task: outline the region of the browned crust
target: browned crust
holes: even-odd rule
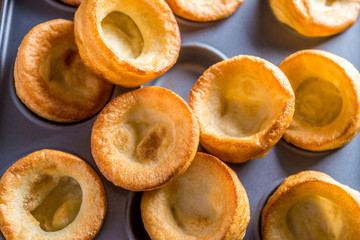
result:
[[[336,181],[325,173],[314,171],[304,171],[288,177],[284,181],[272,195],[268,200],[262,212],[261,230],[262,234],[262,239],[273,239],[276,237],[270,233],[278,232],[280,237],[281,229],[277,230],[274,225],[282,220],[279,216],[286,214],[289,205],[291,207],[301,197],[311,194],[319,194],[319,195],[329,199],[340,205],[345,212],[345,216],[351,218],[351,228],[352,233],[350,233],[351,239],[357,239],[360,233],[360,193],[353,189]],[[304,188],[304,191],[299,190],[299,188]]]
[[[219,20],[227,17],[234,13],[237,9],[244,1],[244,0],[217,1],[210,1],[211,3],[210,5],[208,0],[197,0],[193,1],[179,0],[166,0],[173,12],[177,15],[185,19],[202,22]],[[208,5],[205,7],[200,7],[202,2]],[[199,3],[199,6],[195,5]]]
[[[44,79],[41,73],[51,71],[42,67],[50,68],[50,64],[47,64],[47,58],[56,52],[57,47],[65,45],[74,52],[73,59],[79,58],[74,40],[73,27],[72,21],[61,19],[55,19],[38,25],[31,29],[24,38],[19,48],[15,63],[14,74],[16,93],[21,100],[31,111],[40,116],[49,120],[59,122],[74,122],[86,119],[96,114],[105,104],[109,98],[112,91],[113,85],[96,76],[87,69],[81,62],[77,62],[77,76],[84,80],[84,84],[92,85],[85,89],[86,93],[76,93],[78,97],[73,97],[70,92],[58,87],[56,91],[50,87],[49,80]],[[71,84],[67,87],[73,87]]]
[[[109,1],[85,0],[76,11],[74,20],[75,24],[75,39],[79,49],[80,55],[86,66],[98,75],[103,77],[113,83],[126,87],[136,87],[151,81],[164,73],[175,64],[179,54],[181,40],[179,28],[175,18],[171,10],[164,0],[153,0],[147,1],[143,0],[134,2],[134,12],[123,12],[128,15],[137,18],[135,22],[143,35],[144,41],[151,45],[153,41],[161,41],[161,47],[149,45],[140,55],[146,58],[149,53],[151,54],[150,58],[154,58],[154,50],[157,60],[153,60],[151,64],[120,57],[113,52],[104,42],[100,34],[101,22],[105,11],[114,11],[118,1],[112,0]],[[155,17],[149,22],[143,17],[147,15]],[[153,39],[146,39],[152,35]],[[124,11],[121,9],[116,9],[116,11]]]
[[[200,141],[202,146],[209,152],[224,161],[236,163],[244,162],[251,159],[260,158],[266,155],[269,150],[279,141],[291,121],[294,111],[294,104],[295,106],[294,95],[291,86],[286,77],[276,66],[267,61],[257,57],[242,55],[223,61],[212,66],[200,77],[191,90],[189,104],[198,120],[200,128]],[[221,133],[213,126],[207,123],[208,116],[202,114],[203,109],[207,107],[207,102],[209,98],[210,91],[213,86],[217,84],[217,76],[222,76],[227,73],[223,72],[226,67],[235,67],[240,64],[247,64],[257,69],[259,75],[266,76],[267,80],[266,84],[274,91],[284,98],[281,103],[281,108],[273,117],[274,119],[266,129],[250,137],[242,138],[229,137]]]
[[[108,104],[105,107],[98,116],[93,126],[91,138],[91,149],[93,157],[102,174],[110,181],[116,185],[129,190],[138,191],[150,190],[161,187],[165,184],[179,176],[188,168],[196,153],[199,140],[199,131],[197,122],[186,102],[177,95],[171,91],[160,87],[147,87],[126,93],[114,99]],[[132,165],[127,158],[119,157],[116,143],[114,141],[115,136],[119,130],[117,129],[121,123],[132,110],[138,107],[150,109],[155,109],[167,115],[173,123],[175,131],[174,144],[170,152],[159,162],[147,168],[139,167]]]
[[[196,236],[197,239],[237,239],[241,240],[245,236],[246,228],[250,219],[250,211],[249,204],[246,192],[235,172],[224,163],[212,155],[198,152],[194,160],[201,163],[203,172],[199,172],[196,174],[205,175],[212,174],[212,171],[216,171],[221,177],[218,184],[225,186],[223,194],[225,198],[223,204],[225,209],[218,223],[210,230],[206,234]],[[168,223],[172,221],[168,204],[168,200],[170,196],[169,190],[172,186],[170,183],[167,187],[144,193],[141,202],[141,212],[142,218],[145,228],[152,239],[187,239],[195,236],[188,235],[177,226]]]
[[[86,162],[75,156],[67,153],[48,149],[43,149],[30,154],[14,163],[4,174],[0,181],[0,228],[5,238],[11,240],[25,239],[29,238],[36,239],[90,239],[94,238],[101,228],[106,214],[107,206],[105,191],[101,180],[94,170]],[[53,175],[70,176],[76,180],[81,186],[83,193],[83,199],[81,207],[77,217],[72,223],[63,229],[55,232],[46,232],[41,230],[36,220],[25,210],[21,210],[23,202],[13,202],[16,201],[21,201],[22,186],[27,181],[28,175],[43,173]]]
[[[298,1],[292,0],[270,0],[270,5],[274,13],[278,20],[294,29],[301,34],[310,37],[324,37],[333,35],[342,32],[354,24],[358,17],[360,9],[360,2],[357,0],[343,1],[341,8],[327,7],[327,9],[322,11],[316,9],[310,2],[310,0],[302,0]]]
[[[78,7],[80,5],[83,0],[60,0],[64,3],[75,7]]]
[[[338,86],[346,88],[352,99],[346,102],[346,108],[340,113],[344,119],[338,117],[334,122],[323,127],[316,127],[310,128],[308,125],[305,129],[298,120],[294,119],[290,126],[286,131],[283,137],[288,142],[300,148],[313,151],[322,151],[334,149],[343,146],[353,139],[360,130],[360,75],[357,69],[349,62],[345,59],[325,51],[311,49],[299,51],[287,57],[279,66],[288,77],[291,84],[293,81],[291,75],[298,75],[296,71],[302,72],[307,71],[311,71],[318,72],[318,67],[311,63],[317,59],[322,62],[322,65],[333,72],[337,72],[336,80],[344,83]],[[305,65],[301,63],[306,62],[308,63]],[[304,66],[314,66],[314,68]]]

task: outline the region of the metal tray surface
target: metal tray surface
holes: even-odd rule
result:
[[[26,109],[16,96],[13,83],[13,67],[18,47],[26,33],[34,26],[48,20],[58,18],[72,19],[76,9],[53,0],[3,0],[0,35],[0,175],[4,173],[6,169],[19,159],[34,151],[45,148],[60,150],[74,154],[89,162],[102,178],[106,191],[108,202],[108,211],[103,227],[95,239],[149,239],[141,222],[139,205],[142,193],[134,193],[115,186],[104,178],[97,169],[90,152],[90,139],[91,129],[96,116],[82,122],[73,124],[62,124],[52,123],[39,118]],[[246,0],[233,15],[226,19],[209,23],[197,23],[177,18],[180,28],[182,40],[182,47],[179,60],[170,71],[149,84],[167,87],[177,92],[187,101],[187,92],[202,71],[212,64],[225,58],[243,54],[259,56],[277,65],[286,57],[297,50],[312,48],[325,50],[346,58],[360,69],[360,46],[358,42],[360,29],[359,21],[343,33],[329,38],[309,38],[303,37],[278,22],[272,13],[267,0]],[[270,194],[288,176],[304,170],[318,170],[328,174],[338,181],[360,191],[360,139],[358,135],[348,145],[336,150],[317,153],[300,150],[280,140],[265,157],[240,164],[229,164],[237,173],[248,194],[251,212],[251,219],[247,229],[245,240],[260,239],[259,228],[261,210]],[[113,97],[130,90],[116,87],[113,93]]]

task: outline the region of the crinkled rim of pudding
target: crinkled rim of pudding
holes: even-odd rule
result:
[[[202,22],[219,20],[227,17],[234,13],[237,9],[245,0],[238,0],[222,1],[218,0],[214,2],[215,1],[208,2],[210,1],[202,0],[166,0],[166,1],[176,15],[188,20]]]

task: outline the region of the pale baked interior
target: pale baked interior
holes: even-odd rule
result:
[[[308,124],[315,127],[322,127],[327,125],[331,123],[338,117],[342,110],[343,104],[341,92],[339,90],[334,84],[329,81],[317,78],[310,78],[305,80],[299,85],[295,91],[296,98],[295,99],[295,109],[294,118],[297,119],[303,123]]]
[[[127,156],[124,158],[133,163],[138,165],[140,164],[148,167],[159,162],[163,159],[167,158],[169,153],[173,149],[175,141],[175,129],[171,120],[167,115],[154,109],[148,109],[137,106],[131,111],[120,125],[115,140],[115,144],[120,154]]]
[[[334,7],[341,6],[341,5],[346,3],[347,1],[348,0],[342,1],[344,0],[311,0],[309,1],[314,8],[316,8],[316,10],[321,11],[321,10],[325,11],[330,7]]]
[[[286,219],[287,226],[296,240],[319,240],[338,239],[342,236],[345,222],[344,221],[341,207],[336,203],[328,199],[318,195],[308,195],[299,199],[287,212]]]
[[[94,102],[98,97],[98,84],[95,84],[89,77],[89,72],[81,60],[75,42],[63,41],[53,47],[53,48],[41,63],[39,67],[39,73],[47,86],[50,96],[57,96],[61,99],[66,99],[72,102],[81,102],[85,101]]]
[[[169,190],[169,204],[172,216],[178,226],[185,234],[194,236],[203,235],[212,230],[224,213],[223,207],[226,200],[223,192],[224,190],[222,184],[213,184],[219,182],[219,175],[211,171],[211,174],[202,173],[203,169],[201,164],[194,161],[188,170],[179,179],[174,182]]]
[[[218,85],[211,95],[208,102],[212,121],[217,130],[226,135],[232,137],[245,137],[250,136],[265,129],[271,120],[274,110],[272,104],[273,101],[267,93],[266,89],[262,85],[256,78],[256,76],[248,75],[237,75],[227,79]]]
[[[37,174],[30,180],[30,184],[28,186],[28,191],[24,199],[24,208],[31,213],[34,218],[39,222],[41,229],[47,232],[51,232],[60,230],[72,223],[78,214],[82,203],[82,191],[78,182],[70,176],[53,176],[45,174]]]
[[[143,37],[138,27],[131,17],[119,11],[113,11],[108,14],[102,19],[101,24],[101,32],[103,39],[107,46],[113,50],[117,55],[123,58],[131,58],[135,59],[140,55],[142,51],[144,46],[144,42]]]

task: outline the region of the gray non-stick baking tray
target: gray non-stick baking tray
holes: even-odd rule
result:
[[[19,100],[15,94],[13,80],[13,68],[17,50],[25,34],[34,26],[48,20],[58,18],[72,19],[76,9],[54,0],[3,0],[0,33],[0,174],[2,175],[9,166],[22,157],[36,150],[47,148],[65,151],[79,156],[92,165],[102,178],[106,191],[108,202],[108,211],[103,227],[95,239],[149,239],[141,222],[139,204],[142,194],[128,191],[115,186],[104,178],[97,169],[90,152],[90,134],[95,117],[76,124],[60,124],[49,122],[33,115]],[[359,21],[346,31],[333,37],[323,38],[305,38],[279,23],[272,13],[267,0],[246,0],[232,16],[224,20],[208,23],[195,23],[178,18],[183,44],[178,62],[169,72],[149,84],[167,87],[177,92],[187,100],[189,89],[200,74],[210,65],[229,57],[242,54],[258,56],[278,65],[286,56],[298,50],[312,48],[325,50],[346,58],[360,69],[360,46],[359,42],[360,26]],[[303,151],[288,144],[281,139],[265,157],[240,164],[229,164],[237,173],[246,190],[250,201],[251,219],[247,229],[245,240],[260,239],[259,228],[261,210],[266,200],[271,193],[287,176],[305,170],[318,170],[328,174],[340,182],[346,184],[355,189],[360,190],[360,137],[356,136],[348,145],[336,150],[318,153]],[[118,87],[114,90],[113,97],[129,90]]]

